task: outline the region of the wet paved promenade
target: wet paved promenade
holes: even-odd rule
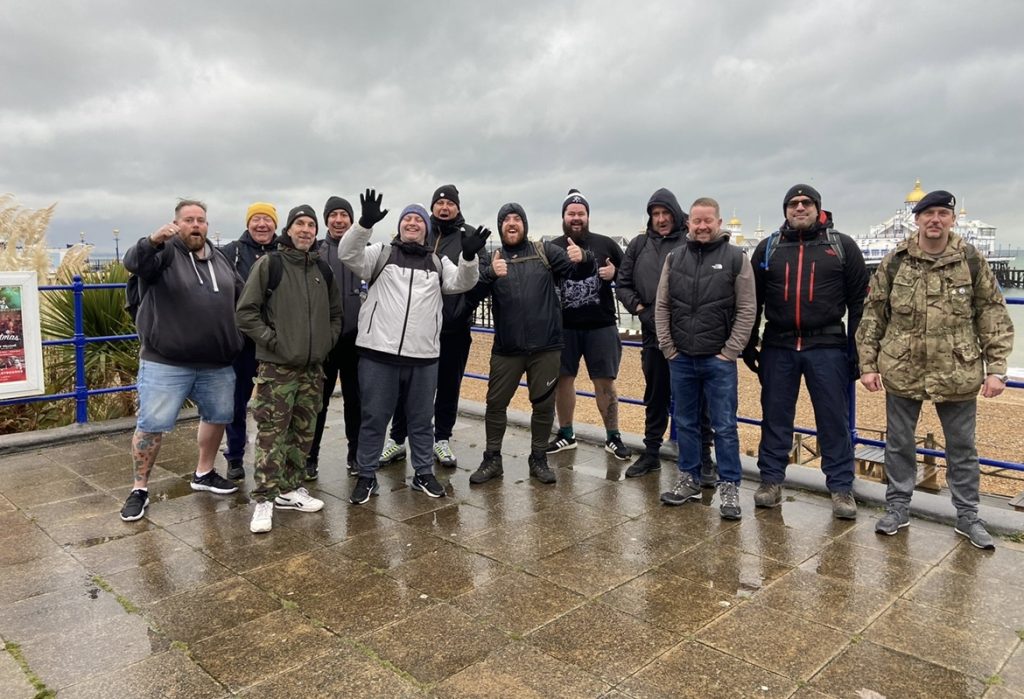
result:
[[[1001,541],[995,553],[975,550],[946,526],[918,520],[894,538],[872,533],[878,510],[864,507],[856,523],[834,521],[826,498],[790,490],[780,510],[754,511],[751,483],[744,483],[742,522],[723,522],[707,490],[704,502],[667,509],[657,499],[674,478],[673,466],[638,481],[620,480],[626,466],[592,445],[551,458],[560,479],[555,487],[536,484],[526,477],[527,433],[512,427],[505,444],[505,479],[470,488],[467,477],[480,458],[483,423],[462,416],[453,441],[461,467],[439,474],[450,496],[436,501],[406,487],[412,471],[404,462],[381,470],[382,495],[360,508],[346,503],[351,485],[339,458],[325,457],[314,493],[327,502],[321,514],[275,513],[273,533],[256,536],[247,531],[251,510],[244,497],[190,492],[186,477],[195,465],[194,421],[166,439],[154,477],[147,519],[128,525],[117,514],[128,489],[128,434],[0,457],[0,631],[8,651],[0,654],[0,697],[29,699],[45,686],[62,699],[109,697],[611,697],[1024,697],[1024,546]],[[333,411],[323,454],[343,454],[339,414]]]

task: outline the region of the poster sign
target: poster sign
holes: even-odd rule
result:
[[[44,391],[38,286],[36,272],[0,272],[0,399],[39,395]]]

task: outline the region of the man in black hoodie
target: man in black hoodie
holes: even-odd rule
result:
[[[631,313],[639,317],[642,333],[641,361],[645,380],[645,450],[626,471],[626,477],[639,477],[661,468],[659,453],[668,424],[671,395],[669,364],[659,347],[654,318],[654,306],[659,281],[665,260],[669,253],[684,243],[688,219],[673,193],[664,187],[652,193],[647,205],[648,220],[646,232],[631,240],[623,256],[616,282],[616,294],[621,304]],[[702,400],[701,423],[701,483],[713,487],[716,481],[715,466],[711,458],[713,435],[706,401]]]
[[[231,495],[238,487],[215,472],[214,461],[226,424],[231,422],[235,377],[231,364],[242,347],[242,337],[235,324],[234,309],[243,285],[227,259],[207,241],[208,224],[204,202],[183,199],[176,207],[174,220],[138,241],[124,256],[125,269],[139,277],[142,295],[136,322],[141,345],[137,384],[139,409],[131,450],[134,472],[133,488],[120,513],[122,520],[133,521],[143,518],[148,502],[148,479],[160,449],[163,434],[174,427],[181,406],[187,397],[197,404],[200,415],[197,465],[190,484],[193,490]]]
[[[443,297],[443,318],[440,339],[440,357],[438,363],[437,387],[434,405],[434,457],[440,465],[453,468],[457,466],[457,459],[450,446],[450,440],[456,419],[462,380],[472,344],[471,329],[472,317],[477,304],[472,302],[467,294],[448,294]],[[460,209],[460,195],[455,185],[447,184],[436,188],[431,200],[430,235],[426,244],[442,258],[448,257],[456,265],[462,252],[462,236],[474,233],[476,229],[466,223]],[[400,404],[394,415],[389,437],[382,451],[380,463],[385,464],[404,458],[407,433],[405,413]]]
[[[834,517],[854,520],[858,511],[851,491],[854,477],[853,449],[849,427],[848,388],[858,374],[854,337],[862,314],[869,278],[860,248],[852,238],[833,229],[831,212],[821,210],[821,195],[811,185],[797,184],[786,193],[783,204],[786,220],[777,232],[760,241],[752,257],[757,297],[757,314],[751,339],[743,354],[745,363],[761,380],[762,423],[758,457],[761,484],[754,496],[757,507],[776,507],[782,502],[782,485],[791,450],[796,406],[802,376],[805,380],[814,411],[821,464],[832,499]],[[757,344],[762,311],[767,321],[759,350]]]
[[[254,342],[246,335],[243,348],[236,358],[233,366],[236,378],[234,398],[234,419],[226,428],[227,444],[223,454],[228,464],[227,477],[233,480],[244,479],[243,457],[247,438],[246,431],[247,409],[253,390],[257,367]],[[266,202],[255,202],[248,207],[246,214],[246,229],[238,240],[230,242],[221,249],[244,284],[256,261],[268,252],[277,249],[279,239],[276,234],[278,215],[274,205]]]
[[[326,230],[325,239],[318,244],[317,251],[321,259],[326,260],[334,273],[334,279],[340,291],[344,313],[341,334],[323,365],[325,376],[323,391],[323,404],[317,419],[313,440],[306,463],[305,480],[310,481],[318,478],[318,460],[330,399],[340,375],[347,446],[347,470],[349,476],[357,477],[356,459],[361,418],[361,406],[358,373],[358,353],[356,347],[358,317],[364,293],[362,280],[338,259],[338,245],[355,221],[352,206],[346,199],[332,195],[326,202],[323,213]]]

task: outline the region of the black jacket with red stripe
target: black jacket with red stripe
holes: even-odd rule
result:
[[[849,350],[863,311],[869,277],[860,248],[850,236],[832,231],[842,248],[842,256],[835,250],[827,232],[832,228],[831,213],[823,211],[820,221],[810,230],[797,231],[784,224],[769,255],[771,235],[762,240],[754,251],[751,262],[754,271],[757,296],[757,314],[750,345],[756,347],[763,313],[766,323],[761,341],[762,346],[773,346],[799,350],[826,347],[837,347]]]

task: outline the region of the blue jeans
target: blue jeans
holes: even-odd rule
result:
[[[820,348],[801,351],[769,346],[761,349],[760,364],[762,423],[758,462],[762,483],[781,484],[784,480],[792,444],[796,406],[801,378],[805,379],[813,409],[821,458],[821,468],[825,475],[827,488],[832,492],[850,492],[854,477],[853,451],[849,426],[849,407],[847,390],[851,380],[846,350],[839,348]]]
[[[165,433],[173,430],[180,410],[187,397],[198,405],[201,421],[211,424],[229,424],[233,415],[233,398],[235,375],[232,367],[200,369],[172,365],[140,359],[137,381],[138,403],[137,429],[142,432],[153,433]]]
[[[701,394],[706,397],[714,435],[715,451],[720,482],[738,483],[741,479],[740,452],[737,425],[737,362],[719,359],[715,356],[703,356],[697,357],[679,354],[669,362],[679,458],[678,465],[680,472],[689,472],[699,483],[701,463]]]

